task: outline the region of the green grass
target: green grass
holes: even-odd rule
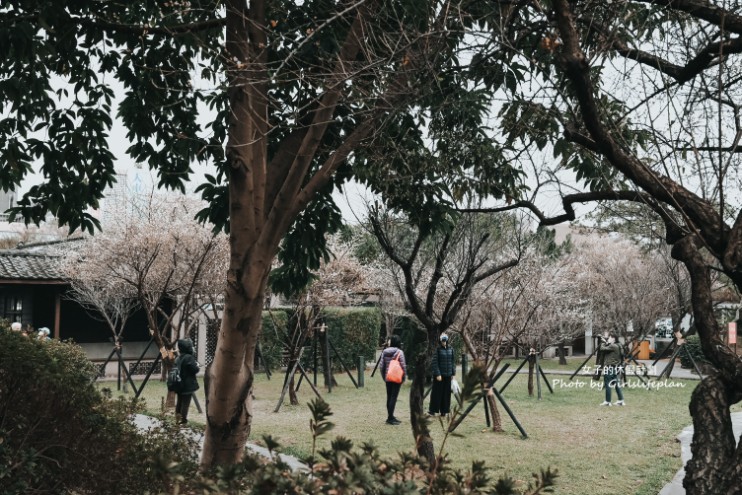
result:
[[[495,476],[506,474],[526,482],[531,479],[531,473],[548,466],[558,469],[560,475],[555,493],[580,495],[619,494],[656,495],[681,466],[676,435],[691,422],[687,405],[696,381],[672,380],[681,387],[656,390],[630,389],[625,391],[627,407],[598,407],[604,392],[590,387],[591,382],[585,378],[576,379],[582,388],[556,387],[553,396],[544,388],[542,401],[527,395],[526,377],[521,375],[514,380],[505,392],[506,400],[530,437],[524,440],[504,410],[500,408],[505,433],[493,433],[486,429],[483,406],[478,406],[447,441],[446,451],[455,464],[463,467],[478,459],[485,460]],[[342,435],[358,443],[369,441],[375,443],[385,453],[414,450],[414,441],[409,425],[409,384],[403,386],[396,414],[404,423],[398,427],[385,425],[385,389],[378,374],[372,379],[367,371],[365,388],[356,390],[346,375],[336,375],[340,385],[330,393],[322,391],[324,398],[332,407],[335,429],[320,442],[320,447],[327,447],[333,436]],[[271,380],[260,374],[255,383],[254,419],[251,441],[259,443],[262,436],[269,434],[281,442],[284,452],[300,457],[306,456],[311,451],[311,439],[308,426],[310,414],[305,404],[315,396],[305,383],[299,391],[300,405],[292,406],[285,402],[278,413],[274,413],[283,377],[275,374]],[[164,384],[155,380],[147,386],[144,396],[151,411],[158,412],[165,393]],[[437,449],[440,445],[445,429],[436,420],[432,426]],[[203,425],[204,418],[192,404],[190,421]],[[553,375],[550,380],[563,380],[567,385],[569,376]],[[203,390],[199,390],[199,399],[204,405]]]

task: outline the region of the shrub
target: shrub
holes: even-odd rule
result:
[[[683,345],[683,349],[680,350],[679,355],[681,362],[681,367],[685,368],[694,369],[693,365],[689,355],[690,354],[699,367],[709,362],[704,355],[701,346],[699,335],[691,335],[686,338],[686,341]]]
[[[403,317],[398,321],[394,331],[395,334],[399,335],[402,341],[402,348],[405,353],[407,364],[407,372],[411,377],[415,375],[416,361],[416,357],[418,353],[427,351],[427,334],[414,317]],[[454,349],[455,360],[457,365],[461,365],[461,356],[465,351],[463,340],[458,333],[452,332],[446,332],[450,337],[449,345]],[[426,374],[431,373],[427,369]]]
[[[445,456],[438,456],[438,466],[431,470],[416,454],[402,453],[392,457],[382,456],[376,447],[366,443],[357,448],[349,439],[337,437],[328,449],[316,450],[316,439],[331,430],[334,425],[328,420],[332,413],[328,405],[320,399],[315,399],[309,405],[311,411],[310,428],[314,441],[312,454],[308,461],[308,471],[293,471],[276,455],[280,447],[269,435],[263,439],[272,456],[271,462],[265,462],[253,454],[247,455],[242,462],[227,469],[220,469],[186,478],[171,493],[188,493],[198,487],[199,493],[208,494],[227,493],[235,495],[243,494],[304,493],[367,494],[428,495],[469,494],[490,493],[496,495],[535,494],[551,492],[557,476],[557,472],[547,469],[534,476],[535,480],[522,488],[516,488],[517,484],[513,479],[506,477],[493,481],[484,463],[476,462],[466,471],[453,468]]]
[[[356,369],[358,356],[363,356],[368,361],[373,360],[377,346],[381,324],[381,312],[376,308],[323,308],[322,313],[327,330],[333,345],[347,366],[352,369]],[[271,368],[277,368],[280,360],[284,344],[284,334],[287,326],[294,316],[291,309],[271,310],[269,318],[268,312],[264,312],[263,321],[263,334],[261,338],[261,346],[263,353],[267,354],[266,349],[270,352]],[[302,364],[307,369],[311,367],[313,362],[313,340],[308,338],[302,360]],[[333,369],[337,371],[343,370],[341,364],[331,350]],[[322,363],[322,355],[317,357]]]
[[[105,493],[134,494],[142,493],[156,483],[162,484],[167,471],[164,467],[173,460],[172,438],[155,435],[143,437],[126,418],[132,410],[132,403],[106,401],[94,387],[91,379],[97,371],[77,345],[55,341],[42,342],[0,329],[0,471],[0,493]],[[180,459],[183,466],[194,461],[186,456]],[[163,462],[143,462],[142,459],[159,460]]]
[[[381,314],[378,308],[363,307],[365,308],[326,308],[322,311],[329,336],[335,349],[349,368],[357,369],[358,356],[363,356],[366,362],[374,359],[382,321]],[[337,359],[333,359],[333,369],[337,371],[342,369]]]
[[[287,312],[283,310],[272,310],[270,311],[264,311],[262,315],[262,331],[260,339],[261,352],[268,362],[270,369],[273,370],[279,368],[281,364],[281,360],[284,344],[284,338],[289,318]]]

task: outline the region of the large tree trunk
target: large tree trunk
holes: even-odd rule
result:
[[[693,392],[689,409],[693,418],[694,432],[691,448],[692,456],[686,466],[686,475],[683,483],[689,495],[699,495],[728,493],[721,487],[727,486],[727,476],[734,461],[735,443],[730,415],[729,393],[717,372],[703,380]],[[742,488],[742,480],[737,480],[738,491],[729,493],[739,493]]]
[[[425,420],[424,401],[425,384],[429,361],[430,354],[437,344],[437,336],[436,332],[428,331],[427,349],[419,353],[414,357],[415,361],[415,371],[411,386],[410,395],[410,403],[411,425],[416,444],[416,450],[419,456],[427,461],[428,465],[432,468],[435,463],[435,451],[433,442],[429,429]]]
[[[693,442],[691,446],[692,458],[687,464],[684,482],[688,495],[742,494],[742,445],[735,446],[735,440],[731,425],[730,406],[742,400],[742,365],[737,356],[720,340],[720,331],[713,310],[710,270],[701,252],[702,246],[694,237],[688,236],[675,244],[672,253],[675,258],[683,262],[689,271],[692,287],[692,302],[694,319],[704,354],[715,366],[715,370],[698,385],[692,396],[690,408],[694,426]]]
[[[225,302],[225,309],[213,363],[208,367],[205,378],[206,394],[206,431],[201,463],[205,467],[209,466],[234,464],[242,458],[251,427],[252,415],[252,392],[254,377],[254,357],[257,340],[260,332],[263,306],[263,290],[258,291],[258,297],[247,299],[230,287]]]

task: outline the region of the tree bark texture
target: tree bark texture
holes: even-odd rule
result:
[[[254,358],[255,348],[260,330],[263,301],[262,297],[251,300],[240,299],[240,305],[229,299],[236,296],[229,289],[214,359],[207,371],[206,382],[206,435],[202,457],[202,465],[207,466],[230,464],[234,463],[242,458],[246,442],[250,432],[252,417],[252,390],[254,378]]]
[[[646,166],[639,157],[617,141],[611,131],[610,123],[603,121],[597,99],[598,91],[592,81],[588,59],[583,51],[571,4],[566,0],[554,0],[555,19],[563,44],[557,56],[560,68],[570,81],[579,106],[582,123],[589,133],[589,142],[576,135],[574,140],[600,154],[651,198],[646,202],[665,222],[667,243],[673,246],[672,256],[685,264],[691,278],[693,316],[704,354],[713,364],[716,370],[699,385],[692,398],[690,408],[694,423],[693,458],[686,467],[685,483],[688,495],[702,495],[742,493],[742,452],[738,445],[735,449],[729,413],[729,406],[742,399],[742,361],[720,340],[720,330],[714,315],[709,264],[715,263],[738,289],[742,289],[742,213],[738,213],[732,228],[724,221],[723,210],[713,201],[700,197],[680,184]],[[726,30],[738,17],[720,7],[711,9],[707,3],[681,2],[659,2],[670,11],[679,10]],[[713,59],[706,57],[707,66],[693,67],[693,78],[712,64]],[[666,212],[665,207],[678,212],[681,220]],[[708,16],[712,9],[718,16]]]
[[[693,418],[694,432],[691,447],[692,457],[686,465],[686,474],[683,485],[689,495],[703,495],[717,493],[740,493],[721,490],[721,487],[728,486],[730,466],[735,462],[735,442],[730,415],[729,393],[717,372],[703,380],[693,392],[690,405],[690,411]],[[742,488],[742,480],[737,479],[737,486]]]
[[[495,395],[492,389],[486,389],[485,401],[490,412],[490,417],[492,424],[491,428],[493,432],[504,432],[502,425],[502,421],[497,404],[497,400]]]
[[[424,351],[419,353],[414,357],[415,361],[415,373],[412,381],[410,393],[410,420],[417,452],[420,457],[426,460],[429,466],[434,466],[435,460],[435,451],[433,441],[425,418],[424,399],[427,372],[430,362],[430,354],[437,344],[437,334],[428,331],[428,348]]]
[[[528,361],[528,393],[531,398],[534,393],[534,378],[535,360],[535,356],[529,354]]]
[[[280,151],[268,161],[268,87],[270,79],[267,68],[268,54],[266,9],[268,0],[226,0],[225,70],[228,78],[229,120],[226,154],[229,170],[230,265],[227,275],[224,311],[214,361],[205,374],[207,421],[201,465],[205,467],[238,462],[243,456],[251,425],[255,349],[261,329],[261,318],[268,275],[282,239],[299,214],[322,188],[326,186],[337,169],[354,149],[374,128],[375,120],[370,116],[358,126],[307,181],[312,164],[346,86],[336,83],[347,77],[345,65],[358,57],[361,44],[365,7],[359,8],[352,16],[352,23],[339,49],[335,66],[328,69],[326,90],[318,100],[316,108],[308,113],[305,125],[288,134],[277,147]]]
[[[560,341],[558,345],[559,363],[561,365],[566,365],[568,364],[566,358],[566,350],[564,341]]]

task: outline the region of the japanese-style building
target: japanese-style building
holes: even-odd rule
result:
[[[20,322],[24,329],[37,330],[42,327],[49,327],[52,337],[63,340],[72,340],[81,346],[92,361],[103,363],[111,353],[114,344],[112,332],[102,320],[97,318],[72,298],[69,293],[70,285],[63,276],[60,269],[60,258],[43,249],[53,243],[47,243],[29,248],[0,250],[0,316],[10,322]],[[130,316],[122,335],[121,349],[123,357],[134,374],[144,374],[158,353],[156,346],[150,345],[138,369],[132,369],[133,364],[144,352],[150,340],[145,314],[140,310]],[[112,361],[101,373],[116,374],[117,364]]]

